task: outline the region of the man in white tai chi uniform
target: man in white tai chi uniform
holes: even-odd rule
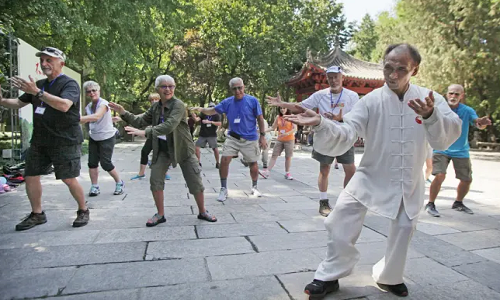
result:
[[[417,49],[407,44],[389,45],[384,55],[384,75],[386,83],[383,87],[375,90],[361,99],[349,114],[344,116],[344,123],[335,123],[317,114],[311,110],[303,110],[303,114],[288,116],[287,119],[297,124],[314,126],[315,139],[329,141],[331,145],[329,156],[335,156],[345,153],[354,143],[358,137],[365,138],[365,153],[355,174],[339,196],[334,208],[325,221],[328,237],[327,257],[319,266],[312,282],[305,287],[305,293],[310,295],[310,299],[321,299],[328,293],[339,289],[338,279],[349,275],[359,259],[359,253],[354,246],[361,232],[367,209],[392,220],[387,240],[387,249],[384,257],[373,268],[373,278],[380,287],[399,296],[408,296],[408,290],[403,280],[403,275],[408,248],[424,198],[424,179],[422,169],[427,153],[427,142],[435,149],[447,149],[461,134],[461,120],[451,110],[442,96],[425,88],[410,84],[410,78],[417,74],[421,58]]]

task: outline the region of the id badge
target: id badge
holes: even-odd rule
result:
[[[238,119],[234,119],[234,123],[236,124],[239,124],[241,120],[240,118],[236,118]]]
[[[280,133],[283,134],[287,131],[284,130],[280,130]]]
[[[43,115],[45,111],[46,107],[42,107],[40,106],[36,108],[35,113],[38,114]]]
[[[207,125],[206,123],[206,127],[211,127],[212,124],[208,123]]]
[[[162,136],[158,136],[158,138],[166,141],[167,140],[166,135],[160,135]]]

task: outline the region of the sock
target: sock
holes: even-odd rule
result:
[[[252,187],[257,187],[257,182],[259,181],[255,180],[252,180]]]
[[[99,188],[99,185],[97,184],[92,184],[92,188],[93,187]]]
[[[227,178],[222,178],[220,179],[221,185],[222,188],[227,188]]]
[[[320,200],[328,199],[327,192],[320,192]]]

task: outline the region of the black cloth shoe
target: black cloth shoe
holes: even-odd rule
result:
[[[326,217],[330,214],[331,210],[331,208],[329,204],[329,200],[327,199],[323,199],[325,200],[320,200],[319,212],[322,216]]]
[[[309,300],[318,300],[322,299],[329,293],[337,291],[339,288],[339,284],[338,280],[330,281],[322,281],[314,279],[313,282],[310,283],[305,287],[304,292],[308,295],[310,296]]]
[[[392,293],[397,296],[401,297],[405,297],[409,295],[408,290],[405,284],[404,283],[393,285],[389,285],[378,283],[377,284],[380,288],[384,290]]]
[[[16,226],[16,231],[21,231],[26,230],[32,228],[37,225],[43,224],[47,222],[47,219],[45,214],[42,210],[42,213],[34,213],[32,212],[24,219],[18,224]]]
[[[73,227],[81,227],[87,225],[89,220],[89,210],[87,207],[87,210],[78,210],[77,212],[77,216],[74,222],[73,223]]]
[[[465,206],[462,201],[455,201],[452,206],[452,209],[456,209],[455,210],[464,212],[468,214],[474,214],[472,210]]]

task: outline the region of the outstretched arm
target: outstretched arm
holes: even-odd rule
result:
[[[291,113],[297,114],[295,113],[300,113],[300,110],[297,109],[296,104],[282,101],[280,96],[278,92],[276,97],[266,96],[266,102],[271,106],[273,106],[285,108],[289,109]]]

